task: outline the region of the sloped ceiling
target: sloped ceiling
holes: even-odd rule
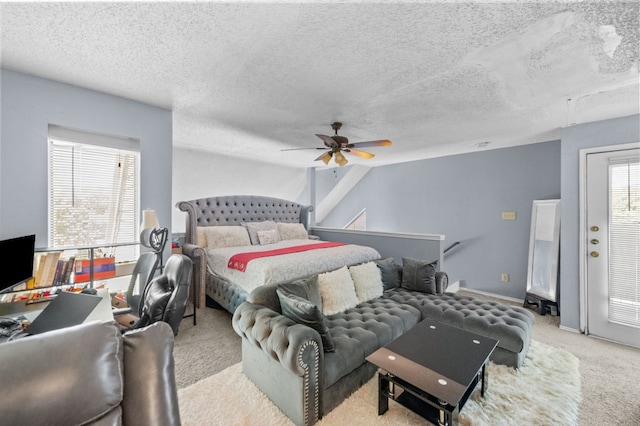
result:
[[[325,2],[266,3],[262,2],[56,3],[4,3],[0,6],[2,67],[120,96],[174,110],[174,146],[303,167],[326,166],[313,160],[323,151],[281,149],[322,147],[315,133],[333,134],[329,124],[336,120],[345,123],[340,133],[354,142],[388,137],[394,146],[369,150],[378,155],[370,161],[349,156],[352,164],[375,165],[557,139],[561,126],[638,113],[638,2],[443,2],[412,3],[386,2],[376,4]]]

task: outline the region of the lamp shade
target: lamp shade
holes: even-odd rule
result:
[[[335,155],[335,162],[341,167],[348,163],[348,161],[341,152],[337,151]]]
[[[142,222],[140,226],[140,230],[142,230],[150,228],[155,228],[159,227],[159,223],[156,214],[154,210],[144,210],[143,213]]]
[[[327,165],[329,165],[328,164],[332,157],[332,152],[329,151],[319,158]]]

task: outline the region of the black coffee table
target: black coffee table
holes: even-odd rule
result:
[[[434,321],[425,319],[408,332],[366,358],[370,362],[379,368],[379,381],[378,414],[382,416],[388,409],[388,399],[391,398],[436,424],[451,426],[457,424],[458,413],[480,381],[482,397],[488,385],[486,365],[498,341]]]

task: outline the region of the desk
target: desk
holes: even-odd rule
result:
[[[0,316],[4,317],[13,318],[24,316],[26,321],[32,322],[44,309],[50,302],[50,300],[37,303],[33,303],[27,304],[26,301],[22,301],[5,303],[0,304]],[[28,335],[16,329],[16,333],[9,336],[0,335],[0,343],[3,343],[9,340],[9,338],[15,339],[27,336]]]
[[[1,307],[3,316],[16,318],[23,315],[22,325],[27,321],[32,324],[27,333],[36,334],[93,321],[114,321],[114,310],[111,304],[111,297],[107,289],[98,289],[96,295],[78,294],[71,292],[60,292],[54,300],[37,303],[28,303],[24,301],[6,303]],[[15,328],[9,326],[9,331]]]
[[[15,317],[25,313],[38,312],[42,311],[50,302],[50,300],[40,302],[36,303],[29,303],[28,305],[26,300],[21,301],[4,303],[0,303],[0,316],[11,317]]]

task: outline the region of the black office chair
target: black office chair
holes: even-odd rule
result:
[[[158,321],[167,322],[173,330],[174,335],[178,335],[178,329],[185,312],[188,300],[192,263],[191,259],[185,255],[175,254],[170,256],[164,267],[163,274],[152,280],[145,289],[141,301],[140,318],[132,328],[140,328]]]
[[[149,228],[141,231],[140,236],[140,241],[143,246],[151,249],[154,251],[142,253],[139,257],[134,268],[125,297],[127,304],[130,309],[130,313],[139,316],[141,308],[140,304],[144,290],[153,277],[158,269],[162,270],[162,251],[166,242],[167,228]],[[126,313],[122,310],[119,314]]]
[[[125,299],[133,314],[138,316],[141,309],[141,303],[142,295],[146,287],[153,277],[159,265],[160,261],[157,253],[148,252],[140,255],[134,268],[126,294]]]

